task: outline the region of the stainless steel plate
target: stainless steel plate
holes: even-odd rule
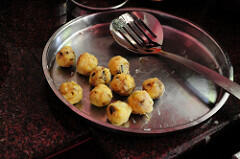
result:
[[[231,65],[226,55],[215,41],[204,31],[195,25],[181,18],[158,11],[144,9],[129,8],[118,10],[99,13],[77,18],[64,25],[54,33],[47,43],[43,52],[42,61],[43,70],[47,80],[52,89],[59,99],[63,101],[67,106],[82,117],[103,127],[118,131],[131,133],[148,134],[155,134],[169,132],[179,130],[193,126],[204,121],[213,115],[223,106],[229,95],[210,81],[198,74],[177,63],[158,56],[139,56],[128,51],[116,44],[110,34],[109,29],[109,25],[110,21],[126,11],[143,11],[148,12],[156,16],[160,21],[163,26],[164,34],[164,49],[168,51],[177,53],[189,58],[218,71],[225,76],[233,80],[233,74]],[[117,54],[129,59],[131,74],[135,79],[137,85],[136,90],[141,89],[141,85],[144,80],[151,77],[157,77],[162,80],[166,88],[165,94],[159,99],[155,101],[153,112],[148,116],[132,115],[128,123],[122,126],[115,126],[110,124],[107,120],[105,108],[97,108],[91,105],[89,101],[89,93],[91,88],[88,83],[88,78],[77,74],[74,69],[62,69],[57,66],[55,62],[55,56],[58,50],[65,45],[70,45],[78,56],[84,52],[89,52],[95,55],[99,61],[99,65],[107,66],[109,59]],[[84,92],[84,96],[82,101],[76,105],[69,104],[61,95],[58,91],[59,85],[63,82],[73,80],[82,85]],[[115,95],[115,100],[121,97]],[[121,98],[123,100],[127,98]]]

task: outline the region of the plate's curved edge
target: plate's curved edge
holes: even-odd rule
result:
[[[104,7],[97,7],[87,6],[83,4],[81,4],[77,2],[74,0],[71,1],[76,5],[78,5],[78,6],[89,10],[104,11],[113,9],[117,9],[121,7],[127,3],[128,1],[129,0],[124,0],[123,2],[119,4],[114,6]]]
[[[233,67],[229,59],[229,56],[222,49],[214,39],[205,31],[196,25],[189,21],[183,18],[177,17],[175,16],[161,11],[148,9],[144,8],[126,8],[122,9],[107,11],[78,17],[70,21],[64,25],[59,28],[50,38],[46,44],[43,51],[42,59],[42,63],[43,71],[47,81],[51,88],[54,92],[57,97],[73,111],[87,120],[92,122],[98,125],[105,127],[105,128],[128,133],[145,134],[159,134],[176,131],[192,127],[197,125],[208,119],[220,109],[228,99],[229,95],[227,92],[224,92],[222,99],[218,102],[214,108],[206,114],[199,118],[186,124],[180,125],[174,127],[170,127],[162,129],[157,129],[159,130],[152,129],[151,131],[140,129],[132,129],[121,127],[116,126],[109,124],[107,125],[102,123],[102,122],[91,119],[89,119],[87,115],[79,110],[73,105],[69,103],[64,99],[55,86],[53,81],[50,75],[48,66],[47,61],[47,53],[50,45],[52,41],[56,36],[58,34],[65,28],[72,24],[76,22],[80,19],[85,17],[98,15],[98,14],[115,12],[124,11],[143,11],[162,15],[177,19],[186,23],[192,26],[202,32],[212,40],[215,44],[221,51],[225,57],[228,64],[230,68],[229,75],[229,79],[233,80]]]

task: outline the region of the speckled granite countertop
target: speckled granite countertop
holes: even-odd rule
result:
[[[52,92],[46,81],[42,70],[41,59],[43,49],[47,41],[51,35],[61,25],[61,12],[59,12],[61,8],[62,2],[58,1],[34,1],[23,0],[19,1],[9,1],[3,9],[1,6],[0,19],[0,46],[1,50],[0,67],[0,158],[30,158],[43,157],[67,147],[84,139],[88,136],[89,132],[86,126],[76,114],[67,109],[64,104],[60,102]]]
[[[66,13],[64,0],[55,0],[51,1],[43,0],[9,0],[11,1],[2,2],[0,14],[0,47],[1,51],[0,66],[0,158],[40,158],[45,157],[63,149],[68,146],[78,143],[91,136],[95,138],[106,154],[111,158],[173,158],[202,141],[208,136],[210,136],[221,130],[230,123],[239,120],[238,115],[240,112],[240,102],[231,96],[224,107],[215,115],[209,120],[199,125],[192,128],[174,133],[151,137],[140,137],[128,136],[99,129],[89,125],[78,116],[66,107],[53,93],[50,89],[44,77],[41,65],[41,58],[43,49],[47,41],[57,28],[66,22],[65,12]],[[215,38],[229,55],[234,68],[235,81],[240,82],[240,24],[238,20],[233,18],[239,11],[240,3],[234,0],[231,3],[225,0],[219,1],[196,1],[192,2],[182,1],[177,4],[172,0],[165,0],[162,2],[150,2],[146,3],[142,0],[138,2],[133,1],[128,5],[158,9],[187,19],[198,25],[208,32]]]

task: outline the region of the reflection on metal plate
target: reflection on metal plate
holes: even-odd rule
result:
[[[49,84],[57,96],[71,109],[82,117],[103,127],[113,130],[123,132],[143,134],[153,134],[164,133],[179,130],[193,126],[204,121],[213,115],[223,106],[229,95],[209,80],[177,63],[158,56],[139,56],[130,52],[118,45],[114,41],[109,31],[109,24],[114,18],[127,11],[143,11],[148,12],[156,16],[160,21],[163,26],[164,36],[165,38],[163,44],[165,50],[180,54],[218,71],[225,76],[232,78],[231,65],[225,54],[215,41],[204,31],[191,23],[185,20],[162,12],[145,9],[128,8],[119,10],[104,12],[99,13],[77,18],[66,24],[56,31],[49,40],[44,49],[42,61],[44,73]],[[130,71],[136,82],[136,90],[141,89],[142,82],[146,79],[152,77],[157,77],[162,80],[166,88],[165,94],[155,101],[153,112],[149,116],[131,115],[130,120],[122,126],[115,126],[110,124],[107,120],[105,108],[97,108],[91,105],[89,101],[89,93],[91,88],[88,83],[88,78],[80,75],[76,73],[74,68],[70,69],[63,69],[58,67],[54,60],[57,51],[65,45],[70,45],[78,56],[86,51],[93,54],[99,59],[99,65],[106,66],[110,58],[116,55],[120,55],[128,59],[130,63]],[[73,80],[81,85],[84,91],[84,96],[82,102],[76,105],[69,104],[58,92],[58,88],[61,82]],[[121,97],[122,101],[128,99]],[[121,98],[115,95],[115,99]]]

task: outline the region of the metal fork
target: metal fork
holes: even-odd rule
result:
[[[136,53],[147,54],[157,54],[173,60],[182,64],[196,72],[200,73],[201,74],[221,87],[231,94],[240,99],[240,86],[236,83],[223,76],[216,72],[198,63],[191,60],[172,53],[165,51],[162,49],[162,45],[158,43],[153,40],[152,39],[157,37],[151,29],[139,18],[133,14],[129,13],[125,13],[118,18],[114,20],[113,19],[112,25],[114,29],[113,30],[118,32],[123,37],[125,41],[133,47],[131,48],[125,46],[119,40],[115,38],[116,41],[121,45]]]
[[[127,14],[124,14],[120,17],[119,18],[117,23],[121,23],[122,25],[119,26],[118,30],[123,37],[136,49],[144,49],[144,50],[156,47],[161,47],[162,45],[152,40],[147,33],[148,33],[154,38],[158,37],[157,36],[141,19],[136,17],[135,15],[130,13],[125,13]]]

